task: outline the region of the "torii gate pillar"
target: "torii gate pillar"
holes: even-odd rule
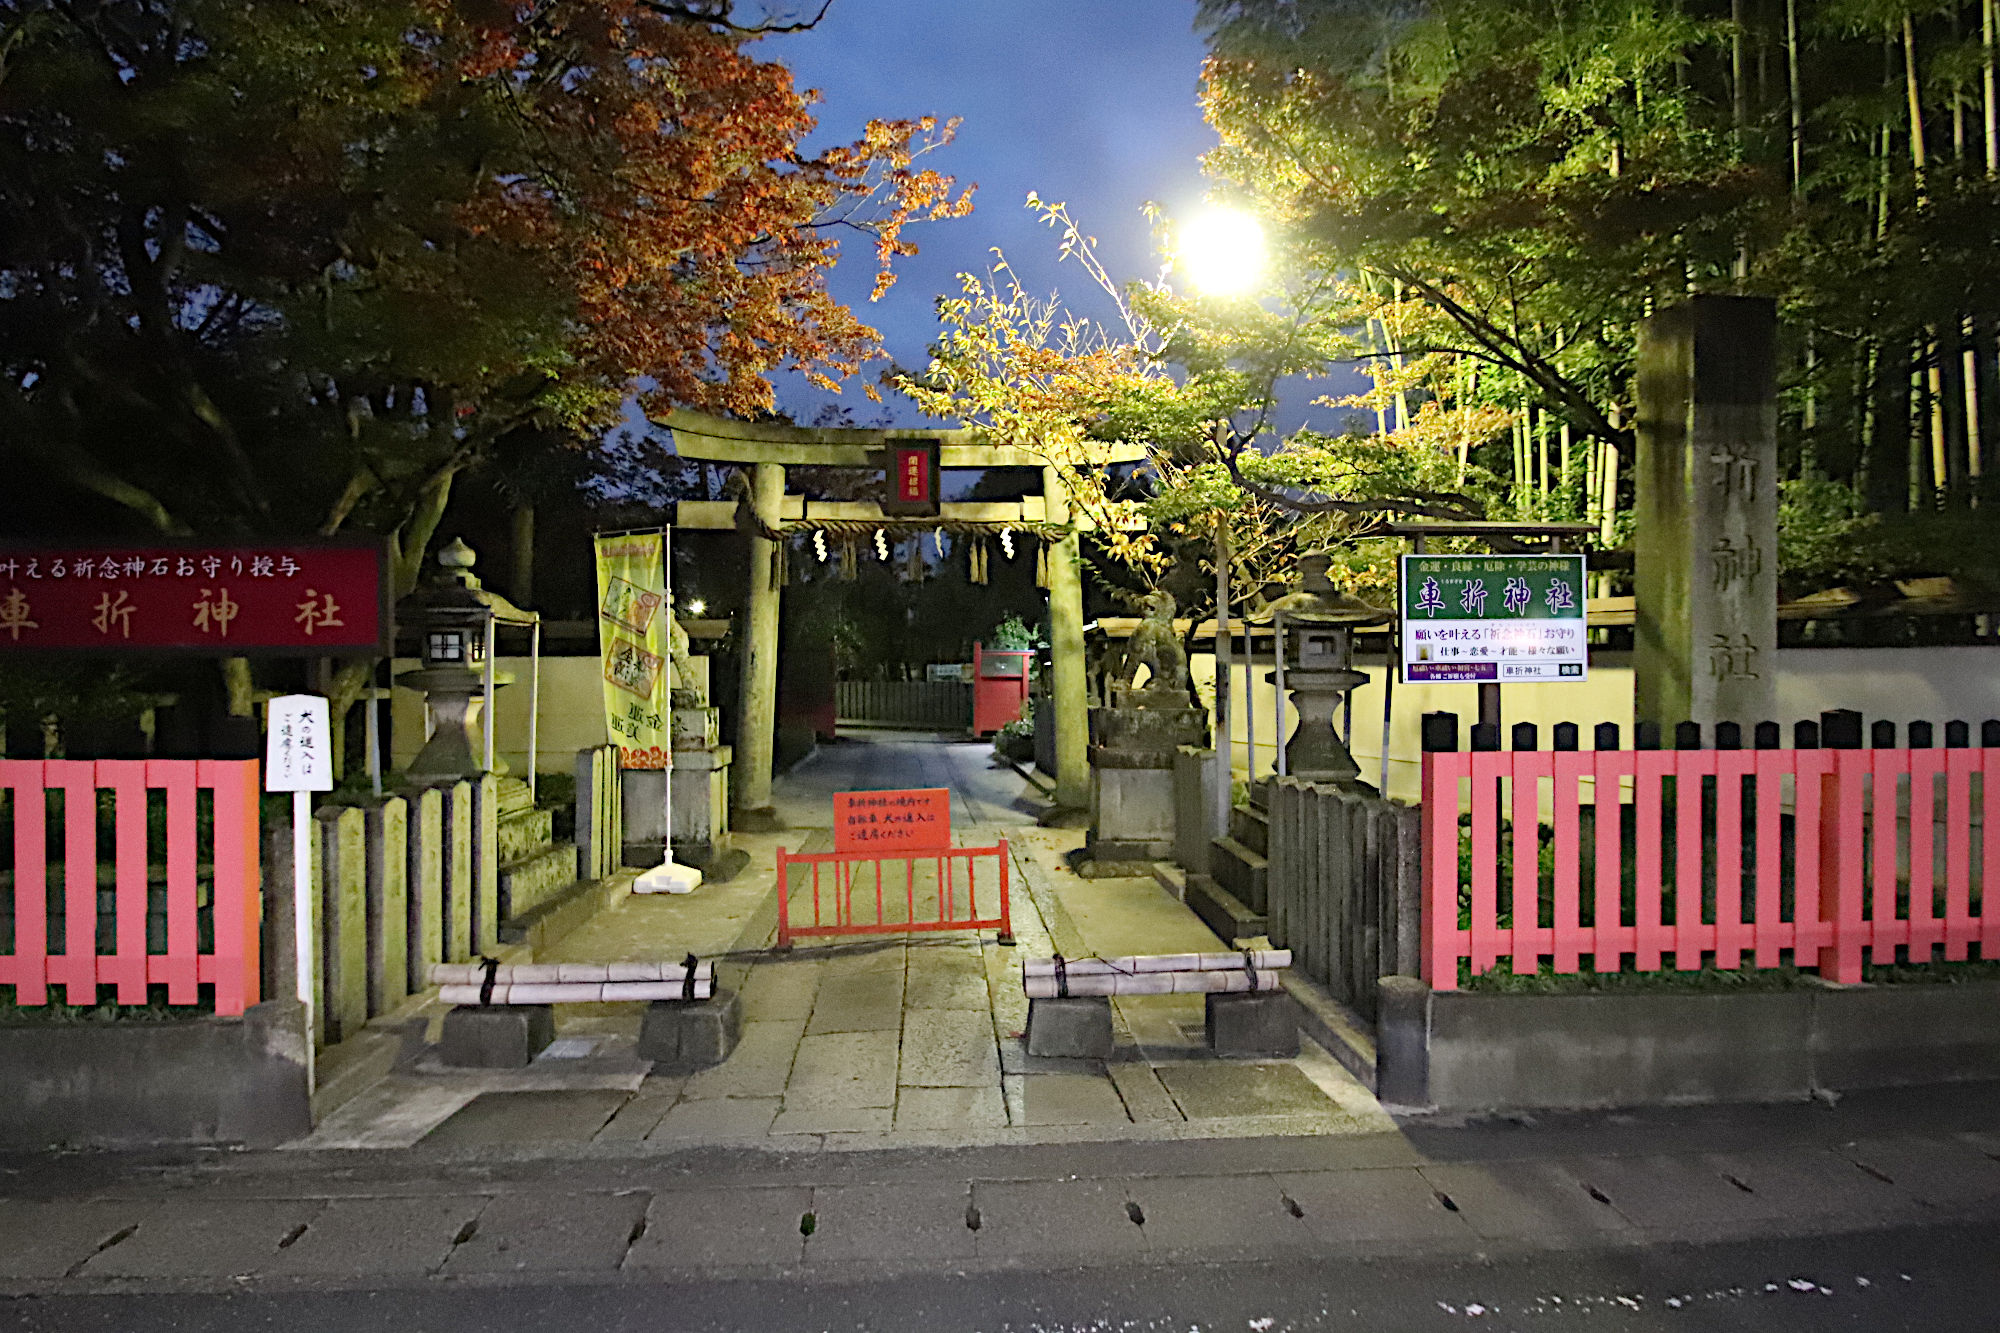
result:
[[[1054,708],[1056,779],[1055,801],[1058,807],[1075,810],[1089,809],[1088,724],[1079,535],[1074,530],[1050,546],[1047,563],[1053,674],[1051,692]],[[1050,522],[1067,522],[1070,518],[1067,494],[1057,468],[1045,467],[1043,476],[1045,501]]]
[[[735,756],[736,778],[733,788],[737,828],[752,829],[774,817],[771,811],[778,672],[780,593],[774,562],[782,556],[778,544],[753,531],[749,536],[749,582],[745,636],[740,649],[740,715]],[[751,468],[751,506],[759,521],[775,529],[782,521],[785,465],[760,461]]]

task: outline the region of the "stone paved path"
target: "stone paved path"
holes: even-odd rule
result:
[[[653,1076],[634,1054],[639,1006],[579,1005],[558,1008],[558,1041],[527,1070],[495,1073],[444,1070],[431,1061],[392,1076],[328,1118],[302,1147],[490,1146],[588,1142],[650,1144],[664,1151],[700,1144],[774,1140],[801,1148],[956,1145],[1379,1132],[1389,1124],[1366,1091],[1317,1047],[1290,1061],[1217,1061],[1204,1048],[1201,996],[1148,996],[1113,1001],[1118,1047],[1110,1062],[1037,1059],[1026,1055],[1018,958],[1059,950],[1069,957],[1224,948],[1194,915],[1151,879],[1079,880],[1062,860],[1082,834],[1036,827],[1034,789],[983,746],[881,734],[827,747],[778,784],[785,833],[742,836],[752,866],[734,881],[681,896],[630,897],[564,939],[545,961],[612,961],[696,955],[722,959],[718,975],[744,997],[743,1043],[724,1065],[689,1076]],[[775,953],[775,849],[827,849],[834,791],[947,786],[959,845],[1010,840],[1016,945],[1003,947],[992,930],[800,943],[789,955]]]

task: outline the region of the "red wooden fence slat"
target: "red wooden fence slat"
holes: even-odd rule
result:
[[[1593,945],[1593,970],[1601,973],[1622,971],[1622,955],[1635,947],[1636,930],[1624,925],[1622,903],[1623,779],[1634,772],[1629,752],[1604,751],[1591,754],[1594,777],[1595,819],[1595,867]]]
[[[96,922],[97,918],[97,864],[95,814],[95,764],[89,761],[49,760],[44,764],[50,784],[64,790],[64,925],[63,952],[48,959],[49,981],[66,986],[66,1002],[73,1005],[95,1005],[97,998]]]
[[[1579,971],[1581,953],[1590,943],[1580,919],[1580,875],[1581,871],[1580,808],[1581,778],[1590,768],[1590,756],[1580,751],[1555,752],[1552,765],[1553,787],[1553,971],[1564,975]]]
[[[149,891],[146,809],[146,763],[138,760],[105,760],[96,762],[96,783],[114,793],[115,860],[114,956],[98,959],[98,981],[115,985],[117,1004],[139,1005],[147,1001],[147,923]]]
[[[214,954],[216,958],[215,1013],[234,1016],[259,1000],[259,933],[261,909],[258,837],[259,799],[259,765],[257,760],[198,760],[198,781],[214,788],[213,906]]]
[[[1995,904],[1994,895],[2000,892],[2000,749],[1982,749],[1978,751],[1982,783],[1982,832],[1980,926],[1979,940],[1982,960],[2000,958],[2000,905]]]
[[[1868,848],[1868,888],[1863,894],[1872,918],[1869,933],[1872,944],[1871,959],[1877,965],[1894,963],[1896,946],[1907,941],[1907,921],[1901,918],[1897,909],[1899,835],[1898,830],[1898,802],[1900,778],[1908,772],[1908,752],[1888,749],[1866,751],[1870,776],[1869,799],[1872,840]]]
[[[1675,924],[1672,931],[1676,970],[1699,970],[1704,949],[1712,946],[1714,933],[1703,921],[1703,869],[1704,863],[1703,778],[1715,772],[1715,752],[1706,750],[1673,751],[1675,784]]]
[[[1424,883],[1421,895],[1420,948],[1424,978],[1434,990],[1455,990],[1458,983],[1458,959],[1466,954],[1469,944],[1468,932],[1460,930],[1458,912],[1459,861],[1458,854],[1458,819],[1461,803],[1460,782],[1470,772],[1470,755],[1457,752],[1427,752],[1423,755],[1421,821],[1423,842],[1421,860]]]
[[[1977,926],[1970,913],[1971,857],[1971,799],[1972,775],[1978,771],[1979,752],[1968,749],[1946,750],[1946,851],[1945,957],[1953,962],[1968,959],[1970,943],[1977,939]]]
[[[1823,781],[1821,837],[1821,887],[1819,918],[1831,939],[1823,942],[1819,951],[1819,973],[1843,984],[1857,984],[1862,980],[1863,950],[1868,936],[1864,917],[1866,804],[1865,779],[1872,767],[1869,750],[1837,750],[1828,752],[1832,774]]]
[[[1831,928],[1822,926],[1818,906],[1823,878],[1829,873],[1824,859],[1822,805],[1828,793],[1829,769],[1835,751],[1794,751],[1795,789],[1793,915],[1789,931],[1780,933],[1794,951],[1793,965],[1803,968],[1815,967],[1822,939],[1831,940]]]
[[[1742,952],[1753,943],[1754,936],[1743,911],[1743,870],[1745,778],[1756,770],[1757,751],[1717,751],[1715,764],[1716,784],[1715,926],[1714,933],[1715,967],[1731,971],[1741,966]]]
[[[1472,975],[1483,975],[1495,965],[1501,955],[1503,943],[1497,924],[1498,835],[1500,780],[1510,768],[1510,756],[1505,752],[1484,751],[1471,754],[1471,947],[1470,954]]]
[[[1513,862],[1512,937],[1509,945],[1514,975],[1531,975],[1539,970],[1540,957],[1552,949],[1552,932],[1540,927],[1540,778],[1552,773],[1552,755],[1547,752],[1510,752],[1512,779]]]
[[[1662,922],[1663,881],[1661,855],[1662,778],[1673,770],[1674,752],[1640,751],[1634,753],[1635,781],[1635,969],[1642,971],[1659,971],[1663,953],[1672,943],[1671,933]]]
[[[1757,779],[1755,822],[1756,865],[1754,946],[1756,967],[1776,967],[1781,963],[1780,952],[1790,941],[1784,935],[1782,913],[1782,810],[1784,778],[1796,768],[1796,751],[1758,751],[1754,760]],[[1795,829],[1806,828],[1802,806],[1796,812]]]
[[[45,763],[34,760],[0,760],[0,785],[10,789],[14,823],[14,953],[0,957],[0,982],[14,986],[17,1005],[36,1006],[47,1003],[48,959],[47,949],[46,812]]]
[[[167,927],[166,954],[155,975],[168,986],[168,1003],[187,1006],[198,1002],[197,775],[194,766],[183,761],[149,763],[147,783],[165,790],[166,810]]]
[[[1944,770],[1944,750],[1925,749],[1906,752],[1910,776],[1908,953],[1912,962],[1929,961],[1933,949],[1944,941],[1946,928],[1937,903],[1935,827],[1937,778]]]

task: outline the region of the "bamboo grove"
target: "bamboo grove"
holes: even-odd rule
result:
[[[1999,448],[2000,130],[1996,130],[1995,0],[1442,0],[1211,0],[1202,7],[1212,46],[1202,94],[1221,143],[1207,164],[1218,185],[1278,224],[1299,293],[1316,274],[1374,377],[1374,391],[1344,401],[1372,411],[1382,436],[1443,449],[1459,482],[1491,474],[1490,511],[1592,519],[1615,544],[1629,495],[1632,354],[1638,320],[1689,291],[1747,292],[1777,297],[1786,334],[1781,427],[1793,577],[1836,577],[1859,558],[1846,538],[1882,521],[1931,534],[1897,559],[1950,565],[1966,516],[1991,496]]]

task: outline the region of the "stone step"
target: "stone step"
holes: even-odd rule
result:
[[[1261,856],[1268,856],[1270,819],[1266,811],[1250,805],[1232,806],[1229,829],[1230,837]]]
[[[553,809],[531,809],[519,812],[502,814],[497,823],[498,856],[502,865],[525,860],[546,850],[553,845]]]
[[[499,913],[503,922],[519,917],[558,895],[577,880],[577,859],[574,845],[567,841],[553,844],[525,859],[509,864],[504,862],[499,869]]]
[[[534,807],[534,798],[528,783],[523,779],[502,776],[496,779],[497,811],[500,817],[531,811]]]
[[[1186,904],[1223,941],[1234,944],[1268,934],[1268,922],[1264,914],[1252,911],[1211,876],[1191,873],[1186,879]]]
[[[1211,842],[1210,873],[1219,884],[1251,911],[1261,916],[1266,912],[1268,900],[1267,880],[1268,872],[1268,858],[1233,838],[1218,838]]]

